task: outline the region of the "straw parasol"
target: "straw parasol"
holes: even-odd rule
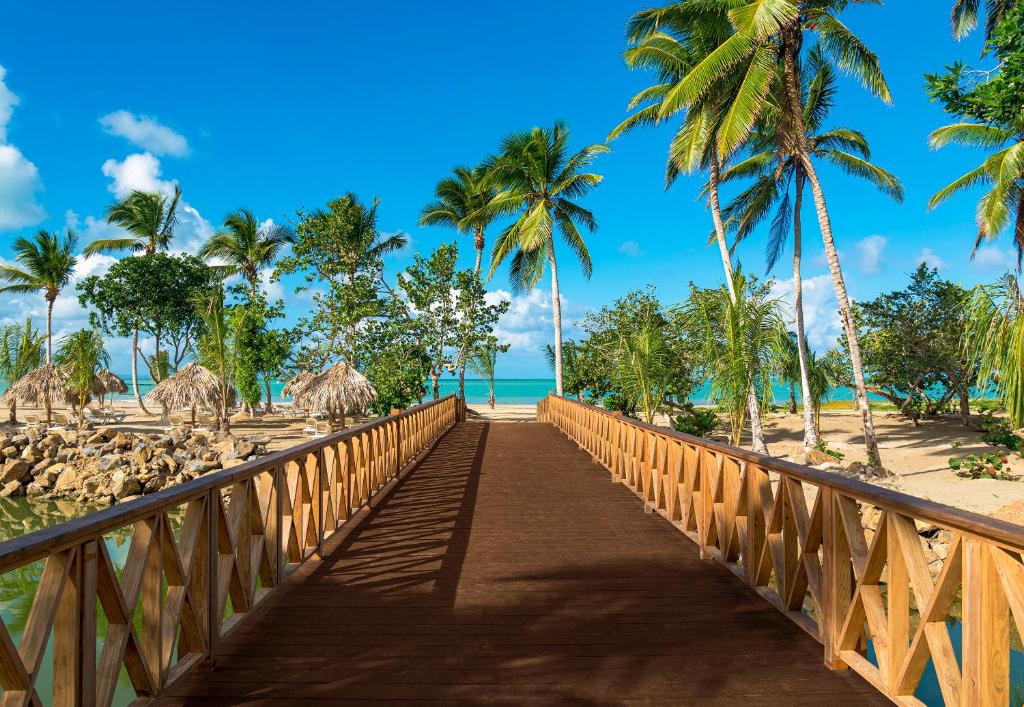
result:
[[[37,406],[41,404],[45,406],[47,414],[47,424],[51,423],[51,406],[55,403],[66,403],[70,394],[67,385],[67,375],[61,368],[51,363],[47,363],[27,374],[13,383],[2,398],[3,404],[10,405],[15,402],[20,402]]]
[[[97,373],[97,377],[102,388],[101,394],[101,400],[105,402],[105,395],[108,393],[118,393],[120,394],[127,393],[128,389],[126,382],[121,378],[109,370],[104,368]]]
[[[221,381],[210,371],[197,363],[191,363],[184,366],[177,372],[157,384],[146,397],[146,401],[160,405],[167,410],[180,409],[191,409],[193,424],[195,420],[195,409],[201,405],[219,411],[222,407]],[[235,405],[235,390],[228,386],[228,406]]]
[[[308,370],[303,370],[298,373],[285,384],[282,390],[282,396],[289,397],[294,397],[299,391],[304,386],[318,374]]]
[[[341,425],[345,424],[345,415],[365,412],[369,405],[377,399],[377,393],[373,385],[351,365],[343,361],[336,364],[326,371],[313,377],[294,394],[294,405],[312,412],[326,412],[333,422],[334,412],[341,414]]]

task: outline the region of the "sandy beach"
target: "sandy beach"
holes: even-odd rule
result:
[[[957,417],[928,420],[917,426],[895,413],[876,412],[875,419],[884,465],[896,475],[883,483],[890,488],[955,507],[988,515],[993,515],[1024,524],[1024,481],[960,478],[948,467],[950,456],[992,453],[995,449],[980,441],[978,429],[965,427]],[[251,418],[243,412],[232,417],[232,432],[237,435],[265,435],[270,437],[269,451],[284,449],[309,439],[304,433],[307,418],[291,414],[287,405],[274,404],[282,412]],[[826,411],[821,418],[822,432],[830,447],[845,454],[842,464],[865,460],[861,441],[859,416],[854,411]],[[772,455],[791,459],[801,451],[802,417],[778,412],[766,416],[767,440]],[[508,422],[532,421],[535,417],[535,405],[502,405],[470,404],[469,419]],[[116,401],[115,408],[128,414],[124,423],[115,427],[127,431],[148,433],[165,431],[167,427],[158,414],[141,414],[134,401]],[[1008,470],[1024,479],[1024,459],[1014,454],[1009,456]],[[7,409],[0,407],[0,429],[7,427]],[[19,408],[20,420],[26,414],[39,415],[41,411],[31,408]],[[348,421],[352,425],[367,421],[372,417],[357,417]],[[669,421],[662,415],[655,423],[665,425]],[[67,409],[54,408],[66,415]]]

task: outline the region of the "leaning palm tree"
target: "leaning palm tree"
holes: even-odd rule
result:
[[[222,230],[212,235],[201,247],[198,254],[202,258],[222,261],[218,267],[226,277],[241,274],[248,284],[252,293],[257,291],[259,284],[259,274],[262,269],[272,266],[283,248],[294,242],[294,236],[287,227],[275,224],[262,227],[252,212],[245,208],[229,214],[224,220]]]
[[[958,39],[962,39],[977,27],[980,12],[981,0],[955,0],[951,14],[951,20],[953,35]],[[1015,0],[985,0],[985,12],[986,16],[985,29],[986,38],[990,38],[998,24],[1014,5]]]
[[[177,215],[182,191],[176,186],[172,196],[158,192],[133,191],[126,197],[109,205],[107,212],[107,221],[125,229],[129,235],[117,238],[95,240],[85,246],[82,254],[116,253],[126,251],[149,254],[168,249],[173,238],[178,219]]]
[[[938,128],[929,137],[931,148],[938,149],[952,144],[996,150],[981,165],[962,176],[935,194],[929,202],[930,208],[935,208],[957,193],[978,185],[990,186],[979,201],[977,211],[978,231],[971,254],[972,259],[982,241],[994,239],[1011,226],[1018,255],[1018,270],[1024,253],[1024,126],[1005,127],[964,122]]]
[[[117,253],[126,251],[138,254],[149,254],[168,249],[173,238],[178,219],[177,215],[182,191],[176,186],[172,196],[157,192],[134,191],[124,198],[111,204],[107,211],[107,221],[126,230],[128,235],[116,238],[95,240],[87,244],[83,250],[84,255]],[[137,322],[133,327],[132,344],[132,385],[137,404],[142,412],[148,413],[139,390],[137,362],[139,351],[139,326]],[[155,357],[159,362],[159,351]]]
[[[32,320],[29,316],[23,325],[13,324],[0,327],[0,381],[8,387],[41,365],[44,359],[46,335],[36,331],[32,326]],[[9,422],[17,425],[17,399],[12,399],[9,409]]]
[[[435,190],[436,200],[425,206],[421,212],[419,222],[421,226],[436,225],[451,227],[464,234],[473,233],[476,256],[474,272],[479,273],[486,241],[485,230],[497,216],[495,212],[487,209],[498,193],[489,182],[486,172],[481,168],[457,167],[452,175],[441,180]]]
[[[635,95],[629,107],[635,111],[611,132],[609,140],[639,127],[657,125],[686,113],[671,143],[666,169],[666,186],[670,187],[679,175],[706,171],[708,203],[729,296],[736,304],[737,294],[733,289],[734,267],[726,238],[726,230],[719,197],[720,175],[731,153],[736,151],[743,140],[734,140],[726,151],[721,149],[721,135],[743,132],[744,111],[735,110],[744,103],[738,92],[740,75],[725,74],[707,77],[712,84],[697,101],[683,102],[676,99],[677,93],[691,74],[699,69],[721,44],[735,34],[725,5],[682,3],[636,13],[630,21],[626,31],[632,45],[624,55],[630,68],[652,69],[658,82]],[[748,407],[754,451],[768,453],[763,429],[761,403],[751,392]],[[769,70],[761,70],[764,85],[757,90],[767,91],[773,78]],[[759,57],[760,64],[770,64],[771,51],[765,50]]]
[[[700,18],[716,18],[726,7],[732,34],[725,38],[664,95],[661,111],[668,114],[682,107],[702,104],[720,92],[720,81],[735,76],[738,84],[716,137],[720,153],[729,155],[744,142],[759,120],[770,119],[786,127],[786,150],[802,163],[812,193],[827,260],[834,285],[850,353],[858,406],[862,418],[868,467],[880,472],[882,468],[863,372],[859,339],[834,238],[826,199],[807,142],[801,98],[800,58],[807,32],[815,32],[827,58],[887,103],[892,100],[876,55],[838,19],[837,14],[849,5],[849,0],[737,0],[733,2],[683,2],[678,5]],[[779,75],[784,99],[781,105],[771,104],[772,84]],[[647,27],[659,25],[656,20],[647,22]]]
[[[61,290],[71,281],[78,260],[73,254],[78,242],[77,236],[69,229],[63,239],[55,232],[39,231],[33,240],[21,237],[15,241],[14,248],[16,259],[20,266],[12,265],[0,265],[0,283],[8,283],[0,287],[0,293],[10,293],[15,294],[42,291],[47,304],[46,353],[46,363],[52,362],[52,315],[55,302]]]
[[[67,336],[63,339],[56,359],[67,376],[66,387],[78,412],[80,429],[84,424],[84,410],[95,388],[96,375],[100,369],[109,365],[109,357],[105,349],[101,335],[95,329],[82,329]]]
[[[493,247],[488,278],[511,255],[510,279],[513,290],[521,292],[534,288],[543,277],[546,267],[550,266],[554,336],[556,393],[562,396],[562,331],[559,283],[554,237],[556,230],[580,262],[585,277],[590,278],[592,266],[588,249],[579,230],[579,225],[591,232],[597,230],[597,222],[592,213],[575,203],[603,180],[599,174],[584,171],[598,155],[610,151],[606,145],[594,143],[570,155],[568,148],[569,130],[563,122],[556,122],[551,129],[539,128],[511,134],[503,140],[501,153],[485,161],[485,167],[496,184],[506,191],[505,197],[496,198],[489,212],[518,211],[518,216],[501,234]]]
[[[794,371],[801,386],[804,412],[804,448],[809,449],[818,444],[818,426],[813,413],[808,368],[808,352],[803,315],[801,261],[802,251],[802,208],[807,176],[804,164],[786,149],[788,138],[786,126],[773,122],[767,122],[754,131],[749,142],[750,156],[724,172],[721,178],[723,183],[742,177],[753,176],[755,181],[722,210],[728,227],[736,230],[736,242],[744,239],[773,212],[767,244],[768,271],[772,269],[784,251],[791,229],[793,236],[793,270],[796,337],[794,352],[798,366]],[[810,51],[806,62],[801,68],[801,97],[808,152],[815,161],[825,162],[852,176],[865,180],[898,202],[902,202],[904,193],[902,185],[894,175],[871,162],[868,142],[861,132],[845,127],[824,129],[824,123],[833,105],[836,91],[836,73],[817,45]],[[777,103],[782,105],[784,97],[778,96]]]

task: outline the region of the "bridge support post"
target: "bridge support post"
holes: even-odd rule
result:
[[[849,667],[839,658],[840,633],[851,603],[852,578],[851,561],[840,517],[836,512],[834,492],[830,487],[823,486],[819,489],[822,514],[822,547],[823,605],[819,625],[824,651],[824,662],[830,669],[839,670]]]

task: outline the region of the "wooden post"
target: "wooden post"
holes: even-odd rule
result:
[[[208,640],[206,666],[209,670],[215,666],[219,650],[221,620],[219,594],[219,529],[220,489],[212,489],[207,496],[207,551],[208,573],[208,599],[207,612]]]
[[[819,490],[823,524],[822,549],[822,614],[818,619],[819,629],[824,649],[824,663],[833,670],[845,669],[847,665],[839,657],[840,633],[851,602],[850,590],[852,579],[851,566],[841,521],[835,507],[835,491],[823,485]]]
[[[978,539],[967,537],[964,542],[963,562],[962,637],[963,642],[962,703],[965,707],[989,705],[1005,705],[1009,703],[1009,631],[1008,602],[1002,589],[990,545]]]

